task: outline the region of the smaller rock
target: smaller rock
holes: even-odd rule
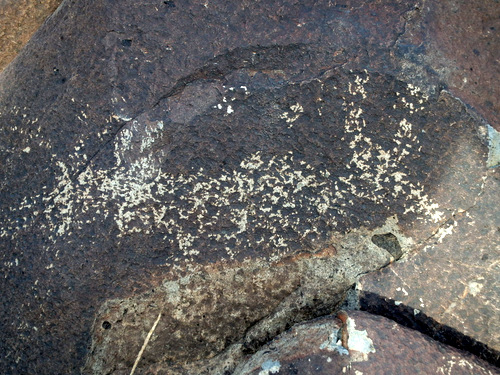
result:
[[[498,374],[497,369],[473,355],[439,343],[415,330],[409,329],[383,317],[359,311],[351,311],[347,320],[347,326],[349,334],[349,350],[345,349],[338,338],[339,330],[344,323],[331,316],[321,318],[296,326],[278,337],[249,358],[245,363],[239,365],[234,372],[235,375],[308,374],[336,374],[351,373],[367,375],[372,374],[428,374],[432,373],[475,374]]]
[[[372,238],[372,242],[379,247],[384,249],[390,253],[396,260],[400,258],[403,254],[401,246],[397,238],[394,234],[390,233],[384,233],[386,234],[374,235]]]
[[[498,209],[498,193],[500,189],[500,175],[498,169],[494,168],[485,173],[481,189],[474,201],[457,209],[450,219],[442,223],[432,236],[420,245],[421,250],[386,268],[362,276],[357,285],[360,296],[360,308],[369,312],[383,315],[427,334],[443,342],[471,352],[492,363],[500,363],[500,338],[498,334],[500,326],[498,276],[500,257],[500,240],[499,236],[500,220]],[[450,186],[448,196],[456,195],[457,190],[467,186],[464,181],[454,189]]]

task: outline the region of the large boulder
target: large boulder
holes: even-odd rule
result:
[[[159,372],[188,373],[196,360],[206,366],[224,362],[224,371],[232,372],[244,357],[296,323],[330,313],[341,305],[360,276],[375,271],[420,250],[422,241],[433,236],[452,217],[474,204],[484,191],[485,179],[494,174],[491,138],[499,124],[488,125],[442,84],[446,77],[431,68],[436,49],[423,31],[436,10],[394,1],[375,3],[343,2],[204,2],[84,0],[65,1],[0,77],[0,235],[1,257],[0,362],[6,373],[73,373],[116,374],[155,367]],[[497,264],[494,250],[485,267]]]

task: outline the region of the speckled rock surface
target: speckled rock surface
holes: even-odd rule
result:
[[[398,374],[499,374],[498,369],[470,354],[437,342],[418,332],[399,325],[391,320],[364,312],[349,312],[348,328],[349,336],[348,344],[349,350],[343,347],[337,337],[341,323],[333,317],[324,318],[296,326],[269,343],[245,362],[238,366],[234,373],[235,375],[292,374],[357,374],[361,375]]]
[[[46,0],[42,1],[26,0],[0,0],[0,71],[4,69],[6,65],[10,63],[24,46],[48,16],[50,16],[57,8],[62,0]]]
[[[484,190],[489,151],[488,128],[474,112],[443,88],[443,76],[417,61],[418,48],[408,55],[400,37],[412,32],[410,20],[424,8],[395,1],[375,3],[299,2],[128,1],[84,0],[65,2],[0,76],[0,262],[2,268],[0,306],[0,365],[7,374],[129,373],[134,364],[139,372],[154,366],[161,372],[189,372],[195,358],[211,373],[210,366],[232,371],[241,359],[293,324],[335,311],[360,275],[375,271],[417,249],[460,210],[473,206]]]

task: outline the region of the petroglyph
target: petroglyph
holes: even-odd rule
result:
[[[444,214],[429,196],[418,174],[418,153],[426,146],[420,140],[435,125],[422,118],[427,115],[428,97],[417,88],[395,80],[381,86],[379,74],[372,77],[368,72],[349,72],[321,80],[261,88],[244,70],[239,73],[239,83],[221,85],[219,81],[196,81],[178,95],[167,99],[159,107],[130,121],[115,138],[112,145],[114,165],[102,168],[97,159],[73,180],[63,162],[57,164],[61,171],[57,188],[40,198],[49,204],[44,211],[30,214],[45,216],[44,225],[51,227],[52,239],[73,235],[84,226],[112,217],[121,237],[136,233],[162,234],[165,249],[175,249],[174,263],[182,258],[191,259],[207,248],[219,250],[222,258],[234,259],[238,251],[251,249],[258,253],[265,252],[272,261],[305,246],[314,248],[324,241],[330,231],[344,231],[349,225],[370,225],[370,218],[354,217],[359,206],[369,205],[381,211],[396,204],[401,206],[401,214],[414,214],[416,220],[438,222]],[[267,147],[261,150],[253,150],[245,145],[248,129],[231,142],[241,145],[240,159],[229,160],[216,137],[223,137],[218,129],[233,128],[236,137],[241,123],[252,132],[268,133]],[[370,102],[383,95],[393,95],[393,105],[374,116]],[[203,128],[211,130],[214,142],[206,145],[202,162],[186,151],[197,150],[204,141],[202,137]],[[231,102],[231,117],[219,109],[217,102]],[[183,149],[171,149],[171,140],[184,138]],[[4,237],[18,224],[11,222],[1,230]],[[27,209],[26,205],[12,210],[18,212]],[[291,122],[296,127],[289,131]]]

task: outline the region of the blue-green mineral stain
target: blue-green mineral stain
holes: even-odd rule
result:
[[[487,166],[491,168],[498,167],[500,164],[500,132],[496,131],[491,125],[487,125],[488,130],[489,142],[489,152]]]
[[[259,375],[265,375],[274,374],[279,372],[281,366],[279,361],[269,360],[267,360],[261,365],[262,371],[259,372]]]

